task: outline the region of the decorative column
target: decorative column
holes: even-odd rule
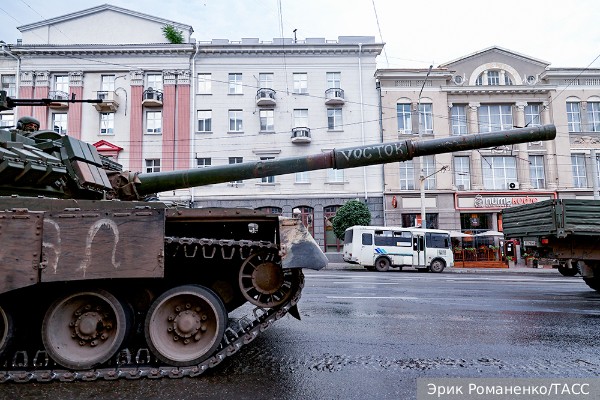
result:
[[[516,145],[517,149],[517,157],[516,161],[517,167],[517,177],[521,188],[525,190],[531,190],[532,186],[530,180],[530,169],[528,155],[528,143],[520,143]],[[519,101],[515,103],[516,116],[515,125],[521,127],[525,127],[525,114],[524,110],[528,103]]]
[[[483,190],[482,162],[481,155],[478,150],[472,150],[470,159],[471,169],[471,188],[474,190]],[[478,126],[478,109],[480,106],[480,102],[471,102],[468,104],[467,117],[467,121],[469,133],[477,133],[479,129]]]
[[[547,188],[550,190],[557,190],[558,186],[558,167],[556,151],[556,139],[544,142],[547,152],[547,158],[546,162],[547,166],[546,172],[547,180]],[[549,106],[549,102],[542,102],[541,117],[541,122],[543,125],[552,123],[551,122]]]
[[[177,81],[176,134],[175,150],[176,158],[175,165],[177,169],[189,169],[190,165],[192,134],[190,131],[190,71],[187,70],[178,71]]]
[[[175,128],[176,102],[176,93],[177,71],[164,71],[163,80],[164,84],[163,107],[162,143],[162,150],[161,171],[169,171],[174,170],[175,164]]]
[[[48,98],[49,94],[49,71],[35,71],[35,77],[34,98],[39,99],[44,98]],[[38,107],[33,107],[32,113],[34,118],[38,119],[40,123],[40,130],[48,129],[48,107],[36,106]]]
[[[67,122],[67,131],[68,135],[81,140],[82,126],[82,111],[83,103],[69,103]],[[75,71],[73,72],[69,72],[69,85],[70,97],[74,94],[76,100],[83,100],[83,71]]]
[[[130,91],[131,97],[130,126],[129,149],[129,170],[134,171],[142,171],[143,165],[143,114],[142,99],[144,87],[144,75],[143,71],[135,70],[137,71],[130,71]]]
[[[18,89],[18,98],[27,99],[33,98],[34,88],[33,89],[34,81],[34,71],[22,71],[20,75],[20,86]],[[18,106],[16,112],[17,110],[16,120],[24,116],[32,116],[32,106]]]

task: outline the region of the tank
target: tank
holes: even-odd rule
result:
[[[126,379],[197,376],[232,355],[287,313],[299,319],[298,303],[304,283],[302,269],[323,269],[328,260],[299,220],[247,209],[210,208],[194,209],[156,202],[156,192],[316,169],[349,168],[407,160],[421,156],[555,138],[554,125],[420,141],[409,140],[338,149],[309,156],[159,173],[124,172],[119,164],[99,155],[93,145],[50,131],[0,130],[0,233],[3,245],[0,256],[0,382],[63,381],[128,378]],[[0,92],[0,110],[21,104],[48,105],[48,100],[11,100]]]

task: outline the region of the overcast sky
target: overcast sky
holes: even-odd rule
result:
[[[398,0],[120,0],[86,0],[75,2],[71,0],[12,0],[0,2],[0,40],[13,44],[21,37],[17,27],[108,3],[192,26],[196,40],[256,38],[267,40],[282,36],[292,38],[294,28],[298,39],[317,37],[336,40],[338,36],[369,35],[387,44],[378,60],[378,68],[427,68],[431,63],[435,66],[493,46],[499,46],[550,63],[552,67],[600,68],[600,3],[596,0],[551,1],[547,0],[504,0],[498,1],[464,0],[445,1],[437,0],[410,1]]]

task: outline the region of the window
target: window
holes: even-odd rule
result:
[[[342,117],[342,109],[340,108],[329,108],[328,110],[327,108],[328,124],[328,129],[331,130],[342,130],[343,128]]]
[[[200,73],[202,74],[198,74],[198,94],[211,94],[212,92],[212,87],[211,89],[212,83],[211,74],[209,73]]]
[[[566,104],[567,110],[568,124],[568,128],[569,132],[581,132],[581,123],[580,106],[580,102],[568,101]]]
[[[293,207],[292,214],[293,218],[299,218],[312,236],[314,237],[314,210],[312,207],[304,206]]]
[[[488,190],[504,190],[508,189],[508,183],[517,181],[516,158],[509,156],[487,156],[482,158],[482,167],[484,188]]]
[[[414,214],[401,214],[402,222],[402,227],[412,227],[416,226],[417,219],[420,219],[421,215],[412,213]],[[438,213],[426,213],[425,218],[426,216],[426,228],[433,229],[438,229]]]
[[[403,134],[412,134],[412,124],[410,107],[411,107],[410,103],[398,103],[397,106],[398,133]]]
[[[479,128],[482,133],[513,129],[512,114],[512,109],[511,105],[482,105],[479,109]]]
[[[229,162],[230,166],[232,164],[242,163],[243,161],[243,157],[229,157]],[[229,183],[234,184],[240,184],[244,182],[241,180],[235,180],[237,181],[232,181]]]
[[[464,105],[456,106],[453,105],[451,108],[451,127],[452,135],[462,135],[467,134],[467,126],[466,109]]]
[[[487,84],[490,85],[499,85],[500,83],[500,75],[499,71],[487,71]]]
[[[14,114],[0,114],[0,127],[5,127],[14,126]]]
[[[163,89],[163,79],[162,74],[148,74],[146,78],[147,80],[147,88],[151,88],[154,90],[162,91]]]
[[[295,175],[295,183],[309,183],[309,172],[307,171],[303,171],[301,172],[297,172]]]
[[[478,76],[476,80],[475,85],[479,86],[486,85],[493,85],[495,86],[503,84],[506,85],[513,85],[513,82],[511,78],[511,74],[506,71],[502,70],[488,70],[483,72]]]
[[[537,126],[541,125],[540,122],[540,104],[529,104],[524,108],[525,120],[525,126],[528,127]]]
[[[584,154],[572,154],[571,157],[572,168],[573,182],[573,186],[576,188],[587,188],[587,181],[585,163],[585,158]]]
[[[274,132],[274,110],[260,110],[259,114],[260,124],[260,131],[263,132]]]
[[[196,164],[197,168],[203,168],[210,167],[212,164],[211,158],[196,158]]]
[[[591,101],[587,103],[588,130],[591,132],[600,132],[600,102],[591,102]]]
[[[424,177],[426,177],[424,187],[427,190],[431,190],[436,188],[435,159],[433,155],[429,155],[431,156],[426,156],[420,157],[422,172]]]
[[[470,190],[470,161],[469,157],[465,156],[455,156],[453,160],[454,162],[454,179],[455,185],[459,191],[464,190]]]
[[[229,110],[229,132],[242,132],[243,130],[242,117],[242,110]]]
[[[307,74],[305,73],[294,73],[293,76],[293,92],[296,94],[306,94],[308,93],[307,84]]]
[[[115,75],[102,75],[101,78],[101,91],[114,91],[115,89]]]
[[[230,73],[228,83],[229,81],[229,89],[228,93],[231,94],[242,94],[242,74],[240,73]]]
[[[327,170],[327,183],[343,183],[344,181],[344,170],[340,169],[334,169],[332,168]]]
[[[433,134],[433,123],[432,104],[426,103],[425,104],[421,103],[419,106],[419,133]]]
[[[414,167],[413,160],[409,160],[399,163],[400,173],[400,190],[414,190],[415,188],[414,181],[415,183],[414,176]]]
[[[274,183],[275,181],[275,177],[273,176],[268,176],[266,177],[262,177],[262,183]],[[260,157],[261,162],[262,161],[272,160],[276,157]]]
[[[146,134],[162,134],[162,111],[146,111]]]
[[[53,130],[58,133],[63,134],[67,134],[67,113],[54,113],[52,116],[52,122]]]
[[[544,161],[542,155],[529,155],[530,173],[530,183],[534,189],[540,189],[545,188],[545,184]]]
[[[56,75],[54,79],[54,91],[58,91],[69,94],[69,79],[68,75]]]
[[[211,132],[212,128],[212,110],[198,110],[197,113],[197,118],[198,122],[197,129],[198,132]]]
[[[1,86],[0,90],[3,90],[7,92],[7,96],[10,97],[16,97],[16,75],[2,75],[1,78]]]
[[[327,88],[341,88],[341,73],[339,72],[329,72],[326,74],[327,82]]]
[[[282,215],[283,213],[283,211],[281,207],[265,206],[263,207],[257,207],[256,210],[264,211],[265,212],[271,214],[278,215]]]
[[[145,159],[146,171],[146,173],[159,172],[160,172],[160,159]]]
[[[101,113],[100,116],[100,134],[103,135],[113,135],[114,133],[114,113]]]
[[[308,110],[306,109],[295,109],[293,112],[294,123],[293,127],[308,127]]]
[[[260,73],[259,76],[259,88],[266,88],[273,89],[273,85],[274,79],[273,73]]]

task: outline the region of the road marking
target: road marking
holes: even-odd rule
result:
[[[327,299],[390,299],[411,300],[418,300],[418,298],[416,297],[398,296],[326,296]]]

